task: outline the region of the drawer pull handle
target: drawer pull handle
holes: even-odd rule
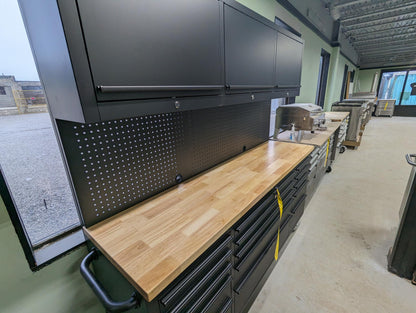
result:
[[[256,244],[251,247],[251,248],[245,255],[242,259],[241,257],[236,267],[234,268],[238,271],[242,270],[241,269],[241,267],[253,251],[257,248],[258,244]],[[280,216],[277,216],[273,221],[269,227],[265,230],[260,239],[257,240],[257,243],[261,242],[263,239],[270,231],[280,218]],[[277,232],[275,232],[275,234],[271,237],[274,238],[277,234]]]
[[[279,217],[276,210],[272,216],[273,220],[267,224],[266,225],[266,229],[264,230],[260,229],[251,237],[243,248],[236,254],[235,255],[238,259],[242,258],[245,253],[246,255],[247,250],[255,243],[256,243],[259,236],[271,228],[278,219]]]
[[[251,220],[253,218],[259,214],[260,214],[263,209],[271,202],[273,201],[275,197],[273,193],[266,198],[268,199],[265,199],[259,207],[258,207],[249,215],[247,217],[235,230],[235,231],[240,232],[244,229]]]
[[[219,90],[225,87],[222,85],[173,85],[169,86],[97,86],[97,90],[103,93],[129,92],[136,92],[157,91],[187,91],[210,90]]]
[[[229,275],[226,281],[222,284],[220,288],[210,300],[206,306],[201,310],[201,313],[207,313],[210,308],[211,305],[216,301],[219,296],[225,289],[229,284],[231,280],[231,275]],[[220,313],[222,311],[221,309]]]
[[[201,268],[206,267],[211,260],[207,260],[207,261],[203,263],[199,266],[193,271],[183,280],[172,290],[164,297],[160,301],[162,305],[167,306],[178,294],[184,287],[185,286],[200,272]],[[215,265],[209,271],[196,285],[197,286],[201,285],[204,281],[204,280],[215,272],[231,255],[232,254],[231,250],[227,250],[227,251]]]
[[[184,307],[191,298],[196,294],[199,289],[207,280],[211,273],[207,275],[188,293],[188,294],[183,297],[176,307],[175,307],[170,311],[168,312],[173,313],[184,312],[183,309]],[[232,277],[229,273],[231,269],[232,268],[231,263],[227,263],[227,265],[221,272],[204,292],[207,294],[211,291],[214,286],[218,284],[225,276],[227,276]],[[195,302],[192,307],[188,312],[193,312],[192,309],[201,303],[198,303],[203,300],[203,298],[198,301]]]
[[[228,299],[225,303],[221,310],[220,309],[219,313],[224,313],[228,312],[232,304],[232,300],[233,299],[229,298]]]
[[[258,225],[262,224],[266,219],[272,215],[275,208],[274,206],[276,205],[276,201],[273,201],[275,202],[271,205],[271,209],[270,207],[264,211],[261,215],[250,227],[235,243],[238,246],[240,246],[249,235],[254,232]]]
[[[294,214],[295,214],[297,210],[302,203],[306,197],[306,195],[305,193],[297,203],[295,206],[296,207],[292,209],[291,213]]]
[[[274,243],[273,239],[266,247],[262,252],[253,265],[240,282],[239,285],[233,290],[238,294],[240,294],[240,292],[243,286],[253,273],[254,271],[267,253]],[[277,231],[276,234],[277,236]]]

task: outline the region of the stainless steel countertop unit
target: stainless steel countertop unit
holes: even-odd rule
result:
[[[280,128],[285,129],[290,129],[292,124],[296,124],[295,125],[296,130],[305,130],[312,131],[316,130],[319,126],[325,123],[325,115],[321,107],[314,104],[308,103],[298,103],[294,104],[279,106],[276,111],[276,119],[275,134],[276,136]]]

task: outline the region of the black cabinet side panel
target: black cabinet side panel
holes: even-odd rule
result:
[[[40,4],[39,2],[30,0],[19,0],[19,4],[20,8],[35,61],[38,73],[46,94],[50,111],[55,118],[71,120],[81,122],[85,121],[83,109],[80,100],[65,37],[63,30],[61,19],[56,1],[50,0],[45,0]],[[95,104],[95,114],[98,120],[98,109]]]

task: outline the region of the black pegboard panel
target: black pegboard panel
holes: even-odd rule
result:
[[[218,108],[143,116],[89,124],[81,124],[57,120],[57,124],[86,227],[90,226],[172,186],[177,183],[178,176],[185,180],[219,163],[267,140],[270,114],[270,105],[266,103],[251,103],[243,105],[229,106]]]

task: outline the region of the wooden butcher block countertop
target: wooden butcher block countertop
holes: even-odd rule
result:
[[[313,150],[312,146],[269,141],[240,155],[169,190],[84,230],[87,236],[143,296],[148,301],[152,300],[224,233]]]

